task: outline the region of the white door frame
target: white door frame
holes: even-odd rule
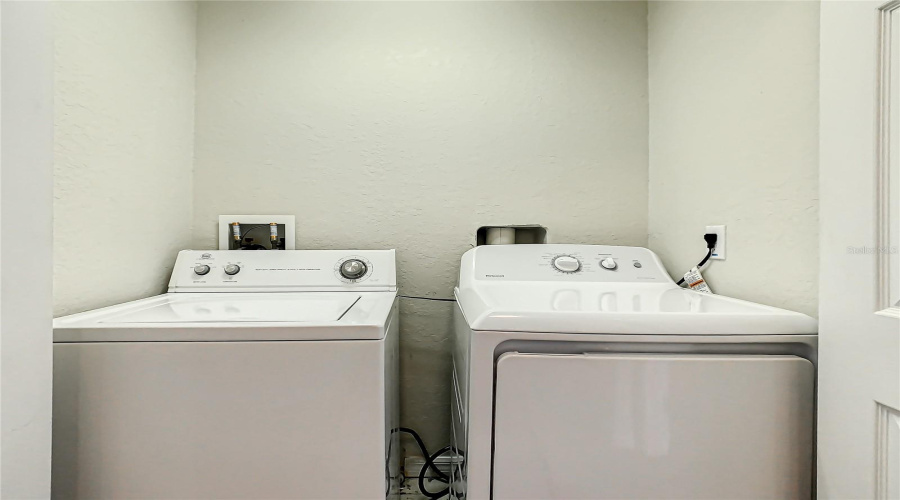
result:
[[[4,499],[47,499],[50,495],[52,356],[52,263],[53,149],[53,50],[50,11],[51,2],[20,2],[2,1],[0,5],[0,238],[0,379],[0,448],[0,496]]]

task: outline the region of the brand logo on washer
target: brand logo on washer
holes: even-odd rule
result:
[[[211,259],[212,257],[213,256],[209,253],[203,253],[200,258],[203,259]]]

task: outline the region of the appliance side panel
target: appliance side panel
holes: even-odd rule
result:
[[[467,480],[465,484],[468,499],[491,499],[491,473],[494,420],[494,372],[495,350],[503,340],[509,338],[509,334],[501,332],[487,332],[471,331],[467,329],[469,351],[467,358],[469,373],[467,382],[466,421],[467,450],[466,461]]]
[[[323,341],[319,342],[186,342],[60,344],[54,345],[53,499],[115,498],[381,498],[385,497],[383,396],[383,341]]]
[[[755,498],[808,500],[811,496],[813,452],[814,368],[809,361],[793,356],[617,354],[558,355],[507,353],[498,360],[492,493],[495,500],[560,499],[582,498],[609,499]]]
[[[469,452],[468,439],[468,412],[469,364],[471,332],[458,304],[454,308],[453,322],[454,336],[453,350],[451,412],[451,446],[457,451],[454,455],[451,473],[452,489],[456,496],[460,498],[465,498],[467,479],[467,459],[463,458],[468,456]]]
[[[395,299],[386,327],[386,335],[383,343],[384,349],[384,411],[385,449],[384,447],[387,498],[392,499],[399,498],[401,482],[401,455],[402,451],[399,438],[399,433],[395,430],[400,426],[399,363],[399,299]]]

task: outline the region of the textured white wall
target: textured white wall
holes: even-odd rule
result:
[[[658,253],[674,276],[688,270],[705,255],[705,225],[727,224],[727,261],[714,261],[705,275],[715,292],[816,315],[817,309],[818,224],[818,76],[819,10],[817,2],[651,2],[649,9],[650,150],[649,246]]]
[[[0,74],[1,142],[0,167],[0,215],[0,255],[0,362],[2,366],[0,394],[0,498],[13,500],[46,499],[50,497],[52,374],[52,290],[51,245],[52,229],[53,53],[50,2],[1,2],[0,7]]]
[[[54,8],[56,74],[55,99],[54,312],[59,316],[163,292],[177,251],[190,246],[192,218],[192,181],[196,6],[193,2],[56,2]]]
[[[456,280],[460,255],[472,244],[478,225],[533,222],[548,226],[553,241],[645,245],[647,228],[647,57],[646,4],[639,2],[562,3],[474,2],[446,3],[202,2],[199,8],[195,175],[194,179],[195,247],[212,249],[216,244],[216,216],[225,213],[285,213],[297,215],[297,248],[397,248],[402,294],[449,298]],[[431,447],[447,444],[450,303],[402,301],[403,423],[422,430]]]

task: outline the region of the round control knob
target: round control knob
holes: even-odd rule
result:
[[[600,265],[604,268],[608,270],[614,270],[617,268],[617,264],[613,258],[609,257],[608,257],[606,258],[605,258],[600,261]]]
[[[210,271],[210,266],[208,265],[198,265],[193,268],[195,274],[200,275],[205,275],[209,273]]]
[[[229,264],[225,266],[224,271],[226,275],[232,276],[238,274],[240,271],[240,266],[236,264]]]
[[[554,258],[552,265],[557,270],[566,273],[575,273],[581,269],[581,263],[577,258],[567,255],[561,255]]]
[[[367,271],[367,267],[364,262],[358,259],[349,259],[341,264],[340,268],[340,272],[343,277],[350,280],[355,280],[364,276]]]

